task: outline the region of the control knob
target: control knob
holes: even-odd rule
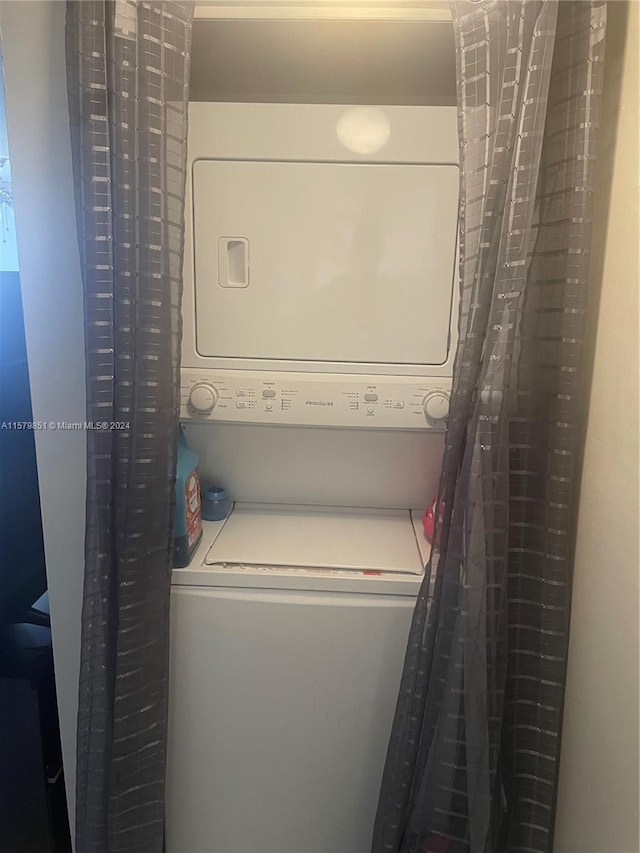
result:
[[[445,420],[449,413],[449,396],[444,392],[437,391],[431,393],[426,396],[423,402],[424,413],[430,422],[439,422]]]
[[[189,396],[189,405],[193,410],[199,414],[206,414],[210,413],[217,403],[218,397],[218,392],[214,387],[207,383],[203,382],[199,382],[192,387]]]

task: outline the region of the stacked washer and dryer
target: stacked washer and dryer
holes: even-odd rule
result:
[[[167,787],[167,853],[365,853],[369,850],[378,794],[412,612],[429,554],[420,518],[437,491],[456,339],[456,249],[459,169],[455,106],[197,102],[190,104],[180,415],[187,441],[198,454],[202,485],[223,484],[236,503],[225,522],[205,522],[203,539],[189,567],[173,571],[169,748]]]

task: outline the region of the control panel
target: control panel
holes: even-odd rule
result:
[[[200,370],[182,369],[180,419],[217,422],[390,429],[423,429],[444,430],[449,410],[450,380],[441,378],[395,377],[256,372],[225,370]]]

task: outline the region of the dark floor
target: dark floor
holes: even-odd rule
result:
[[[4,631],[0,631],[0,848],[3,853],[71,853],[71,848],[63,774],[51,648],[39,648],[37,654],[24,657],[11,644]]]

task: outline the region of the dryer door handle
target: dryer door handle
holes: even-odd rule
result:
[[[230,288],[246,288],[249,283],[249,244],[247,239],[243,237],[221,237],[218,241],[218,282],[221,287]]]

